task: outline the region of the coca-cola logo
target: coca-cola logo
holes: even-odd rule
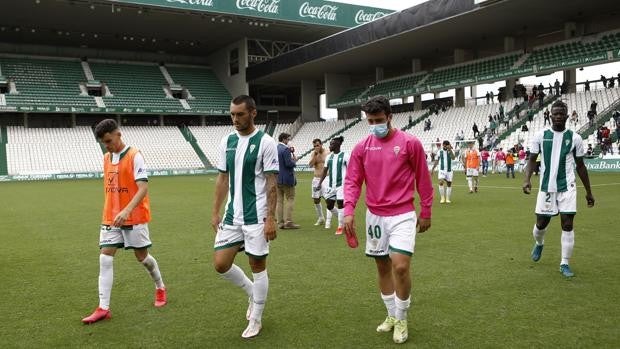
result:
[[[279,12],[279,4],[280,0],[236,0],[236,5],[238,9],[246,9],[263,13],[278,14]]]
[[[207,7],[213,7],[213,0],[167,0],[167,2],[172,3],[179,3],[189,5],[199,5]]]
[[[386,15],[386,13],[382,12],[369,13],[365,13],[364,10],[360,10],[356,13],[355,20],[356,24],[362,24],[370,22],[382,17]]]
[[[337,19],[337,13],[338,7],[333,5],[311,6],[308,2],[304,2],[299,9],[299,15],[302,17],[309,17],[323,20],[336,21]]]

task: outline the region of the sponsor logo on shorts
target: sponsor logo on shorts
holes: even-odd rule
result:
[[[381,249],[370,249],[369,252],[371,254],[384,254],[385,252],[385,250]]]
[[[229,239],[222,239],[224,240],[219,240],[215,242],[215,245],[227,244],[229,241]]]

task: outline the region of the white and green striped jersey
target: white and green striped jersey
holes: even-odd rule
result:
[[[452,167],[451,163],[452,163],[451,153],[447,150],[441,149],[438,154],[439,168],[440,171],[452,171]]]
[[[580,135],[568,129],[561,132],[557,132],[550,129],[544,129],[536,133],[533,137],[530,144],[530,150],[532,154],[540,154],[541,163],[540,174],[540,191],[545,192],[563,192],[567,191],[569,186],[575,186],[575,176],[574,172],[575,164],[575,158],[579,157],[583,157],[585,153],[583,145],[583,141]]]
[[[340,151],[342,152],[336,153],[331,152],[326,161],[326,166],[328,170],[328,187],[335,188],[343,186],[346,175],[346,168],[349,162],[350,156],[348,153]]]
[[[257,128],[252,134],[244,136],[234,132],[223,138],[220,144],[220,158],[217,166],[219,171],[229,175],[229,191],[228,200],[225,207],[224,223],[230,225],[243,225],[256,224],[264,221],[268,212],[266,180],[266,173],[277,173],[279,169],[277,150],[277,144],[274,139]]]

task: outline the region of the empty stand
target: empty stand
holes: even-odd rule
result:
[[[136,147],[141,150],[146,160],[147,168],[151,170],[172,169],[204,168],[204,165],[194,150],[189,142],[187,142],[180,130],[176,126],[154,127],[130,126],[122,126],[121,129],[125,144]]]
[[[188,67],[171,65],[166,67],[170,76],[175,82],[188,90],[192,97],[187,100],[192,109],[205,110],[221,110],[226,115],[229,107],[231,96],[210,68],[196,67]]]
[[[79,60],[60,60],[24,58],[0,57],[0,66],[2,66],[3,75],[14,83],[18,94],[6,94],[6,104],[10,106],[43,107],[61,106],[66,107],[97,107],[93,97],[80,95],[79,84],[86,80]],[[45,111],[54,111],[53,108]]]
[[[147,110],[178,110],[183,108],[177,99],[167,98],[163,88],[167,82],[156,64],[147,65],[118,63],[96,62],[90,62],[90,67],[95,79],[105,83],[112,95],[103,97],[106,107],[129,108],[141,108]]]
[[[70,173],[80,172],[101,171],[102,161],[102,154],[101,149],[95,140],[91,127],[61,128],[36,128],[8,127],[7,162],[9,175],[29,174]]]

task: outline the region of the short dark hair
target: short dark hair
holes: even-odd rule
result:
[[[102,139],[105,134],[108,133],[112,132],[118,129],[119,127],[117,122],[113,119],[104,119],[96,125],[95,130],[95,134],[97,138],[98,139]]]
[[[385,114],[387,116],[392,114],[391,107],[387,98],[383,96],[377,96],[370,98],[367,102],[362,105],[362,109],[365,113],[372,114],[377,114],[383,111]]]
[[[565,114],[568,114],[568,108],[567,104],[560,100],[556,100],[552,105],[551,109],[556,108],[561,108],[565,110]]]
[[[290,138],[291,136],[290,134],[286,133],[284,133],[284,132],[280,134],[278,138],[279,142],[281,142],[285,140]]]
[[[312,141],[313,144],[317,142],[320,144],[322,144],[322,143],[321,139],[317,138]]]
[[[444,147],[446,145],[450,145],[450,142],[448,140],[444,140],[443,143]]]
[[[333,140],[337,142],[340,144],[342,144],[344,140],[344,137],[342,136],[337,136],[339,137],[335,137],[331,140]]]
[[[240,105],[244,103],[245,103],[246,107],[249,111],[255,110],[256,108],[256,103],[254,99],[250,96],[246,95],[239,95],[232,100],[232,104],[236,105]]]

